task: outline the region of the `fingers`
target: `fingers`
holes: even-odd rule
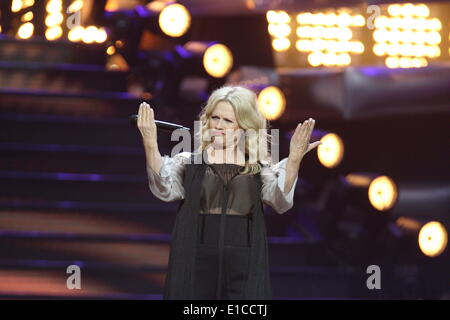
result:
[[[303,122],[303,124],[301,123],[298,125],[296,130],[296,132],[300,125],[300,129],[299,131],[300,135],[306,137],[308,142],[310,138],[315,124],[315,120],[311,118],[309,118],[309,119]]]
[[[138,120],[137,124],[139,125],[137,126],[143,126],[141,125],[152,123],[154,120],[154,114],[153,110],[148,103],[144,102],[142,102],[139,107]]]
[[[309,152],[320,145],[321,144],[323,143],[319,141],[318,141],[316,142],[315,142],[311,144],[310,143],[306,152],[307,153]]]
[[[142,124],[142,119],[144,110],[143,105],[143,103],[141,103],[139,107],[137,122],[137,126],[140,127]]]
[[[310,118],[308,129],[308,134],[307,139],[308,143],[310,141],[313,130],[314,129],[315,121],[314,119]]]

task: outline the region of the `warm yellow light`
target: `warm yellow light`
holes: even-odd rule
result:
[[[376,43],[373,48],[373,52],[378,56],[382,56],[386,54],[386,49],[387,49],[385,44]]]
[[[212,76],[217,78],[221,78],[225,76],[231,69],[233,65],[233,57],[231,52],[228,47],[222,44],[214,44],[208,48],[205,52],[203,59],[203,65],[208,74]]]
[[[75,27],[69,31],[68,36],[69,41],[74,42],[78,42],[82,39],[84,31],[84,28],[81,26],[77,26]]]
[[[190,26],[191,22],[191,17],[189,12],[186,7],[178,3],[174,3],[169,5],[163,9],[159,16],[159,25],[162,31],[167,35],[173,37],[180,37],[186,33]]]
[[[290,46],[291,44],[289,39],[285,38],[276,38],[272,40],[272,45],[275,51],[280,52],[285,51],[290,48]]]
[[[399,64],[401,68],[409,68],[413,67],[412,62],[413,61],[409,58],[404,57],[400,58],[399,63]]]
[[[430,32],[426,34],[426,38],[425,42],[431,45],[438,45],[441,41],[441,37],[439,33],[440,32]]]
[[[284,95],[282,91],[277,87],[273,86],[270,86],[265,88],[259,93],[258,98],[258,107],[260,111],[264,116],[268,120],[274,120],[280,117],[283,113],[285,109],[286,100]]]
[[[105,8],[105,11],[111,12],[118,11],[121,7],[119,1],[115,0],[107,0]],[[146,5],[148,6],[153,3],[158,1],[153,1]]]
[[[320,141],[323,142],[317,148],[318,158],[321,164],[328,168],[333,168],[340,164],[342,160],[344,153],[344,145],[342,139],[338,135],[333,133],[329,133],[322,137]]]
[[[46,30],[45,37],[46,35],[47,40],[51,41],[59,39],[62,36],[63,32],[62,28],[60,26],[56,26]]]
[[[47,4],[46,9],[48,13],[52,13],[61,12],[62,10],[62,1],[60,0],[50,0]]]
[[[441,54],[440,48],[437,46],[427,46],[428,52],[427,56],[431,58],[435,58],[440,56]]]
[[[327,20],[326,16],[322,13],[318,13],[314,15],[314,24],[321,25],[325,25],[327,24]]]
[[[284,11],[280,11],[268,10],[266,14],[266,18],[268,22],[268,23],[277,24],[286,24],[290,22],[291,20],[290,16]],[[297,21],[299,19],[300,13],[297,17]]]
[[[346,13],[341,13],[337,15],[336,24],[341,27],[346,27],[351,25],[352,23],[352,18],[350,14]]]
[[[388,68],[399,68],[399,59],[396,57],[388,57],[385,59],[385,63]]]
[[[312,13],[308,12],[304,13],[302,13],[298,15],[297,16],[297,20],[298,24],[303,25],[313,24],[314,15]]]
[[[151,1],[146,5],[149,10],[156,12],[161,12],[168,3],[169,2],[174,2],[176,1],[164,0],[154,0],[152,1]]]
[[[380,211],[385,211],[391,209],[394,205],[397,199],[397,187],[392,179],[386,176],[379,176],[373,180],[369,186],[368,193],[369,200],[372,206],[376,209]]]
[[[336,65],[338,64],[337,55],[336,55],[333,53],[326,53],[328,54],[324,54],[323,59],[323,64],[326,66],[331,66]]]
[[[47,16],[45,22],[46,26],[50,28],[61,24],[62,23],[64,19],[62,13],[58,12],[57,13],[53,13]]]
[[[349,175],[348,173],[345,177],[346,182],[355,187],[366,188],[370,185],[371,179],[371,177],[367,175],[363,174],[351,173]]]
[[[11,4],[11,10],[14,14],[15,13],[21,10],[22,8],[22,1],[20,0],[13,0]]]
[[[311,66],[316,67],[322,64],[323,64],[324,58],[323,59],[324,54],[320,52],[314,52],[308,55],[308,62],[309,62]]]
[[[82,40],[84,43],[88,44],[90,44],[94,43],[97,35],[98,31],[97,27],[93,26],[90,26],[83,30],[81,41]]]
[[[361,27],[365,25],[365,20],[363,16],[361,15],[357,15],[352,17],[352,25],[354,26]]]
[[[404,16],[411,16],[415,14],[415,7],[412,3],[408,3],[404,5],[403,5],[401,9],[401,14]]]
[[[275,37],[280,38],[286,37],[291,34],[291,29],[289,25],[285,24],[269,24],[268,29],[269,34]]]
[[[374,24],[377,29],[382,29],[387,27],[388,23],[388,18],[385,16],[379,16],[374,20]]]
[[[351,42],[350,43],[350,51],[353,53],[358,54],[362,54],[364,51],[364,47],[363,43],[362,43],[358,41],[353,41]]]
[[[337,20],[337,17],[335,13],[327,13],[329,14],[324,14],[323,24],[329,27],[330,27],[336,24]]]
[[[288,13],[284,11],[279,11],[277,14],[277,23],[290,23],[291,19]]]
[[[73,13],[78,11],[82,9],[84,5],[84,4],[82,0],[77,0],[73,2],[69,5],[68,12],[69,12]]]
[[[111,47],[110,45],[107,49],[107,54],[109,55],[113,55],[117,52],[116,51],[115,47],[111,45]]]
[[[104,43],[107,39],[107,33],[104,28],[101,28],[97,30],[97,33],[95,38],[95,42],[100,43]]]
[[[278,19],[277,21],[277,14],[274,10],[270,10],[266,12],[266,18],[268,22],[269,23],[273,24],[277,23]]]
[[[398,4],[388,5],[388,13],[392,16],[399,16],[401,13],[401,6]]]
[[[34,31],[34,25],[30,22],[23,24],[19,29],[17,34],[20,39],[27,39],[31,37],[33,35]]]
[[[296,43],[296,49],[301,52],[306,52],[310,51],[310,41],[308,40],[297,40]]]
[[[442,25],[441,21],[437,18],[434,18],[430,20],[430,23],[429,28],[432,30],[440,31],[442,27]]]
[[[21,22],[26,23],[24,22],[28,22],[32,20],[33,20],[34,14],[33,16],[33,12],[29,11],[31,12],[28,12],[21,17]]]
[[[351,56],[347,53],[344,53],[337,55],[337,63],[335,63],[339,66],[343,66],[350,65],[351,61]]]
[[[446,248],[448,240],[448,234],[446,228],[441,223],[436,221],[432,221],[424,225],[419,232],[418,241],[420,249],[426,256],[431,257],[436,257],[443,253]]]

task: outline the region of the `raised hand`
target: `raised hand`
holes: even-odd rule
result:
[[[154,119],[154,112],[150,105],[145,102],[140,104],[139,109],[138,115],[137,126],[142,136],[143,140],[144,146],[149,147],[157,147],[157,130],[156,125]]]
[[[315,119],[310,118],[302,123],[298,124],[290,142],[290,148],[289,157],[291,160],[300,162],[304,155],[322,143],[319,141],[313,143],[309,143],[313,130],[315,123]]]

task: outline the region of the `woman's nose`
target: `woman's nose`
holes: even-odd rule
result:
[[[216,129],[221,130],[223,129],[223,124],[222,120],[220,120],[216,122]]]

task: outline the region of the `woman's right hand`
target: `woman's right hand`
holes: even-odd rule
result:
[[[150,105],[145,102],[140,104],[139,109],[137,122],[137,126],[142,136],[143,140],[144,146],[149,147],[157,147],[157,130],[156,125],[154,119],[154,114],[153,110]]]

